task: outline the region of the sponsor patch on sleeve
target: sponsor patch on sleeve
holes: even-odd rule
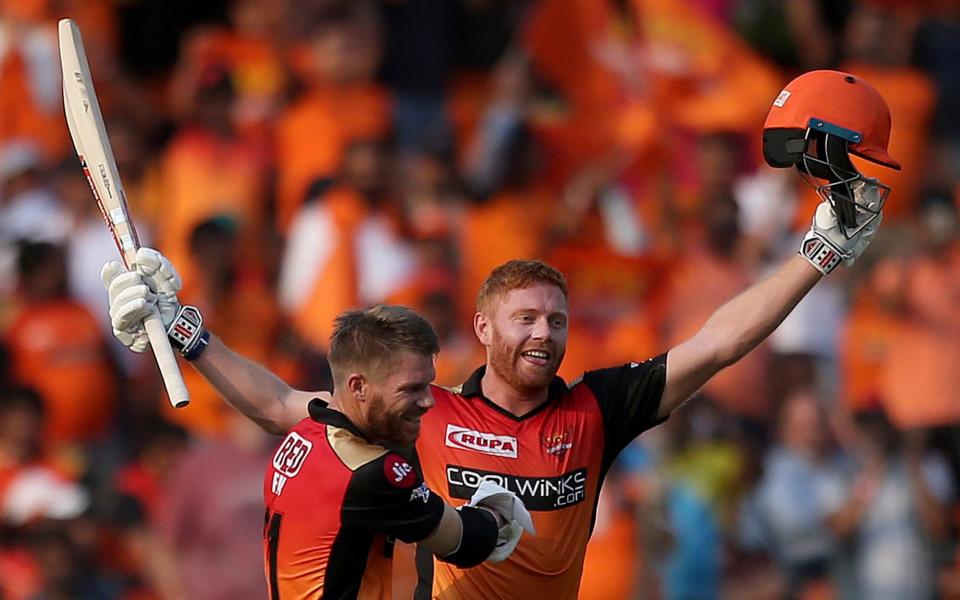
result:
[[[425,505],[428,501],[431,493],[425,482],[419,486],[412,491],[410,498],[410,502],[414,502],[415,500],[420,499]]]
[[[403,458],[395,454],[388,454],[384,461],[384,472],[387,479],[394,486],[400,488],[409,488],[413,486],[417,479],[417,477],[412,466]]]

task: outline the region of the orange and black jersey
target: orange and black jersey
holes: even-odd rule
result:
[[[517,494],[531,512],[538,535],[522,537],[511,557],[499,564],[485,563],[468,570],[434,560],[433,597],[446,600],[530,598],[576,599],[588,538],[593,526],[600,487],[616,455],[640,433],[660,422],[657,415],[665,383],[666,354],[643,362],[589,372],[569,387],[559,376],[550,384],[547,401],[525,416],[514,416],[484,397],[480,385],[484,369],[477,370],[459,389],[431,388],[437,404],[423,416],[417,448],[424,461],[424,476],[429,487],[455,506],[470,498],[482,480],[490,479]]]
[[[388,599],[391,595],[391,568],[394,537],[409,543],[429,537],[439,524],[444,511],[444,502],[429,490],[419,472],[415,455],[408,458],[365,439],[362,434],[342,413],[329,409],[325,402],[315,399],[309,405],[309,414],[288,433],[267,470],[264,483],[266,510],[264,528],[265,569],[271,600]]]

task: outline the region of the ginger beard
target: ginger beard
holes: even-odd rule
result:
[[[565,348],[558,348],[556,343],[551,340],[540,343],[530,341],[524,345],[517,345],[501,334],[496,325],[491,324],[491,344],[488,362],[489,368],[493,369],[499,377],[514,389],[525,394],[534,394],[547,388],[557,373],[565,352]],[[525,354],[537,350],[545,351],[549,356],[545,361]]]

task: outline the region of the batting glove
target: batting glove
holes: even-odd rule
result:
[[[484,480],[473,495],[467,505],[485,509],[493,513],[500,525],[496,547],[491,553],[486,560],[495,563],[501,562],[509,557],[518,544],[523,532],[527,531],[530,535],[536,535],[531,515],[519,497],[499,485],[488,480]]]
[[[182,287],[181,278],[167,258],[152,248],[143,247],[137,250],[134,266],[136,270],[129,271],[116,261],[107,262],[102,269],[101,278],[108,291],[111,323],[115,337],[134,352],[143,352],[149,343],[142,323],[144,318],[154,311],[158,311],[172,345],[188,360],[196,359],[205,347],[209,336],[203,327],[203,320],[199,310],[192,306],[181,306],[177,294]]]
[[[845,234],[839,223],[835,213],[829,202],[823,201],[818,206],[812,222],[811,228],[804,237],[799,251],[817,270],[826,275],[842,262],[848,267],[853,265],[855,261],[866,249],[880,225],[882,214],[864,210],[858,207],[858,227],[852,235]],[[872,207],[879,206],[879,190],[870,179],[854,183],[854,196],[858,204]]]
[[[101,279],[108,292],[109,304],[109,314],[114,337],[131,350],[138,353],[143,353],[150,344],[143,325],[143,320],[157,310],[157,297],[146,284],[140,274],[135,271],[129,271],[119,262],[111,261],[102,266]]]

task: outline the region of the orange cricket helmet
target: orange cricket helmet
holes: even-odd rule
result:
[[[767,157],[767,133],[774,130],[803,130],[810,129],[837,136],[848,141],[848,151],[867,160],[898,170],[902,167],[888,152],[891,121],[889,107],[878,91],[866,80],[845,72],[826,70],[819,70],[806,73],[796,78],[785,86],[773,103],[764,124],[764,150]],[[775,159],[782,149],[770,148]],[[780,164],[773,164],[770,166],[787,166]]]
[[[765,121],[763,132],[763,155],[769,165],[780,168],[795,166],[821,197],[832,205],[845,233],[851,235],[863,227],[871,218],[878,216],[890,189],[874,179],[866,181],[850,160],[849,153],[898,171],[902,166],[887,152],[891,123],[890,112],[885,100],[869,82],[851,74],[837,71],[819,70],[805,73],[787,84],[774,101]],[[877,188],[880,200],[867,206],[857,202],[854,189],[860,189],[866,183]],[[814,179],[826,180],[826,184],[818,184]]]

